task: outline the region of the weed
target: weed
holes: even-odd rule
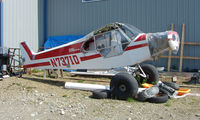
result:
[[[15,83],[15,85],[20,86],[22,85],[19,83]]]
[[[166,107],[170,107],[171,105],[169,101],[169,99],[165,105]]]
[[[38,73],[42,71],[38,69],[34,69],[33,68],[32,73]]]
[[[35,89],[37,87],[33,87],[29,86],[24,88],[28,89],[27,90]]]
[[[41,75],[34,75],[32,76],[39,77],[44,77]]]
[[[78,80],[78,83],[83,83],[85,81],[83,80]]]
[[[134,99],[129,97],[127,100],[129,102],[135,102],[135,100]]]
[[[8,84],[7,89],[15,85],[17,86],[21,86],[21,84],[19,83],[13,83],[9,85]]]
[[[55,78],[55,76],[51,75],[47,76],[47,77],[51,78]]]
[[[62,97],[67,97],[67,94],[63,94],[65,95],[62,95]]]

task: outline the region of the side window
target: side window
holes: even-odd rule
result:
[[[111,37],[111,32],[108,32],[103,34],[97,35],[95,36],[95,40],[97,51],[99,51],[101,55],[105,57],[109,54],[111,45],[112,35]]]
[[[107,48],[111,46],[111,32],[108,32],[104,34],[96,35],[95,38],[96,46],[97,50],[101,50],[105,48]]]
[[[92,37],[86,41],[83,46],[83,49],[86,53],[87,51],[91,51],[95,50],[94,38]]]
[[[105,48],[105,41],[104,36],[105,35],[101,34],[96,36],[95,37],[96,46],[97,50],[101,50],[101,49]]]

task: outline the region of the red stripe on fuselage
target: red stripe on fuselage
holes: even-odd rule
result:
[[[60,56],[65,55],[67,55],[79,53],[81,52],[80,50],[82,43],[83,42],[79,43],[78,43],[71,45],[59,48],[57,48],[57,49],[42,53],[41,53],[37,55],[35,55],[35,59],[34,60],[42,59],[47,58]]]
[[[85,61],[97,58],[101,57],[101,55],[100,54],[97,54],[88,56],[82,57],[80,57],[81,61]]]
[[[24,68],[36,67],[47,66],[51,65],[50,62],[43,62],[41,63],[36,63],[32,64],[24,65]]]
[[[24,48],[28,55],[31,60],[32,60],[32,53],[28,47],[25,42],[22,42],[21,44]]]
[[[136,42],[146,40],[146,34],[143,34],[139,36],[135,41]]]
[[[143,44],[141,44],[127,47],[125,50],[126,51],[127,51],[139,48],[144,47],[149,45],[146,43]]]

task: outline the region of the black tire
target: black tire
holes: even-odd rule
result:
[[[101,99],[111,98],[110,97],[110,91],[108,90],[96,90],[92,91],[92,98]]]
[[[162,94],[166,94],[168,97],[169,98],[170,98],[170,94],[169,91],[166,90],[162,88],[159,88],[159,89]]]
[[[147,99],[148,102],[153,103],[164,103],[168,101],[168,95],[166,94],[159,94],[159,96],[154,97]]]
[[[145,101],[145,100],[154,96],[158,94],[159,92],[159,88],[157,86],[153,86],[153,87],[148,88],[144,90],[139,93],[138,92],[137,99],[140,101]]]
[[[130,97],[135,97],[137,93],[138,89],[138,84],[135,78],[131,75],[125,72],[121,72],[123,73],[119,73],[112,77],[110,84],[111,96],[111,97],[115,99],[115,98],[121,100],[125,100],[129,98]]]
[[[170,82],[163,82],[164,84],[176,90],[179,90],[180,88],[180,86],[178,84]]]
[[[141,67],[146,75],[147,77],[147,83],[152,84],[156,84],[158,82],[159,78],[159,74],[157,70],[153,65],[149,64],[145,64],[141,66]]]
[[[140,92],[139,94],[138,92],[137,99],[138,101],[142,101],[142,102],[146,101],[147,98],[145,97],[144,92]]]

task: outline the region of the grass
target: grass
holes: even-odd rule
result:
[[[32,69],[32,73],[38,73],[42,71],[38,69]]]
[[[6,89],[8,89],[13,86],[15,85],[26,89],[28,91],[29,91],[36,88],[37,87],[25,86],[24,86],[20,83],[13,83],[9,85],[9,87],[8,85]]]
[[[12,83],[12,85],[22,86],[21,85],[20,83]]]
[[[63,95],[61,96],[63,97],[67,97],[69,95],[65,94]]]
[[[8,84],[7,89],[15,85],[17,86],[21,86],[21,83],[13,83],[9,85]]]
[[[128,98],[127,101],[130,102],[135,102],[137,101],[132,98]]]
[[[31,76],[39,77],[43,77],[43,75],[33,75]]]
[[[83,80],[78,80],[78,83],[83,83],[85,81]]]
[[[30,86],[26,87],[25,88],[25,89],[30,90],[31,89],[35,89],[37,87],[33,87]]]
[[[170,107],[171,105],[170,100],[168,100],[166,104],[165,102],[165,106],[167,107]]]
[[[57,78],[55,76],[51,75],[46,77],[50,78]]]

